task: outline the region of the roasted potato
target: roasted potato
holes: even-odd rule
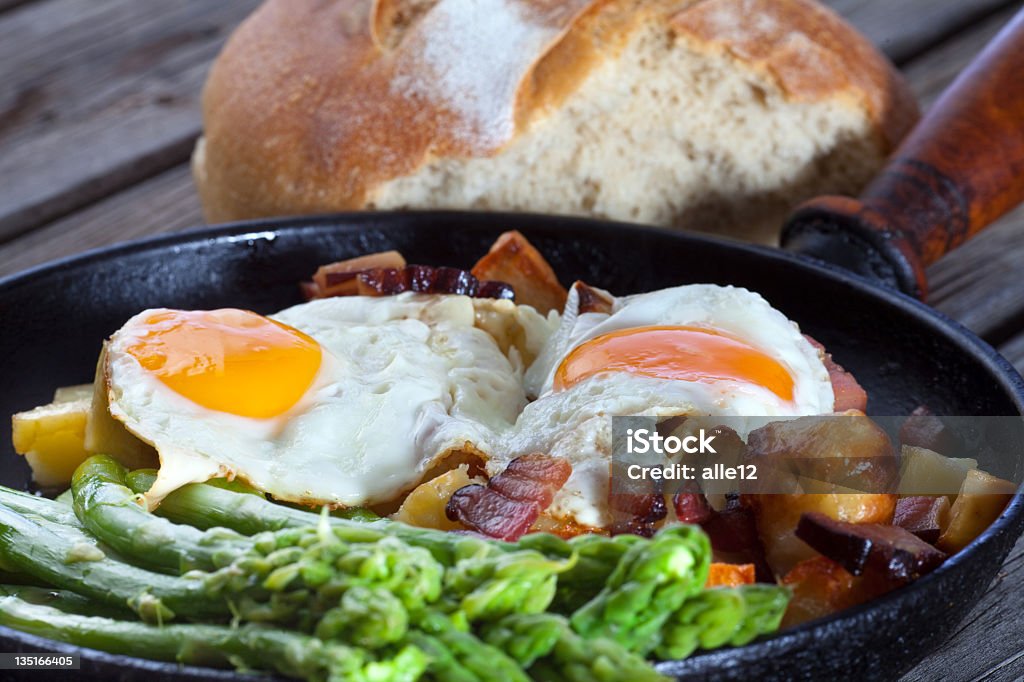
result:
[[[787,574],[797,563],[815,557],[816,553],[794,534],[804,512],[818,512],[836,520],[860,523],[891,523],[898,496],[882,492],[858,492],[888,490],[895,478],[896,468],[890,441],[883,430],[861,413],[850,410],[840,418],[810,417],[772,423],[751,432],[748,438],[747,461],[758,465],[760,471],[773,471],[784,476],[788,474],[800,492],[770,494],[770,488],[759,494],[745,494],[742,501],[753,509],[758,531],[768,564],[777,575]],[[815,490],[814,494],[804,494],[805,489]]]
[[[91,406],[91,397],[68,399],[70,394],[63,394],[62,400],[12,415],[12,438],[15,451],[25,457],[32,471],[33,480],[42,487],[69,485],[74,470],[90,455],[84,445],[86,425]]]
[[[951,554],[963,548],[984,531],[1002,512],[1016,491],[1016,485],[1009,481],[995,477],[979,469],[973,469],[967,472],[959,493],[950,511],[950,522],[936,544],[939,548]]]
[[[419,485],[408,495],[391,518],[419,527],[446,530],[465,529],[461,523],[448,519],[445,510],[449,500],[456,490],[475,482],[468,474],[468,465],[463,464]]]
[[[922,447],[903,445],[902,450],[900,476],[897,491],[902,496],[946,495],[952,504],[955,500],[956,496],[969,470],[978,468],[978,461],[968,458],[951,458]]]

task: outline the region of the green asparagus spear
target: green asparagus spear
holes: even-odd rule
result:
[[[558,574],[572,567],[575,561],[574,555],[562,560],[550,559],[532,549],[513,552],[463,558],[449,569],[445,577],[446,595],[459,601],[458,608],[470,622],[495,619],[511,613],[539,613],[546,609],[554,596]]]
[[[530,678],[524,673],[517,661],[500,648],[491,645],[467,631],[460,619],[432,608],[418,611],[412,615],[417,627],[409,633],[408,640],[428,653],[432,660],[429,671],[433,677],[440,680],[496,682],[528,682]]]
[[[536,661],[529,669],[530,678],[544,682],[619,682],[627,680],[631,682],[668,682],[641,657],[631,652],[613,640],[601,637],[585,639],[572,630],[567,623],[561,630],[561,634],[550,654]]]
[[[428,529],[417,528],[383,518],[363,523],[332,517],[329,522],[337,529],[371,530],[398,537],[411,545],[428,549],[439,562],[451,567],[461,558],[482,556],[525,549],[538,551],[551,559],[564,560],[576,555],[578,560],[558,577],[555,601],[556,611],[569,614],[599,592],[627,549],[643,539],[626,535],[610,538],[597,535],[587,535],[567,541],[549,534],[529,534],[514,544]],[[316,514],[271,502],[260,495],[245,494],[208,483],[187,485],[165,496],[156,513],[176,522],[204,529],[220,526],[248,535],[266,531],[309,526],[317,522]],[[155,479],[155,473],[140,469],[127,475],[127,483],[136,494],[147,491]]]
[[[222,527],[247,535],[268,531],[309,527],[319,522],[319,514],[274,503],[259,495],[246,494],[205,483],[187,485],[172,492],[161,501],[156,513],[172,521],[202,529]],[[388,535],[394,536],[414,546],[425,548],[446,565],[452,565],[457,557],[500,551],[500,543],[466,535],[459,535],[437,530],[418,528],[385,519],[358,521],[330,516],[329,523],[343,533],[364,534],[376,531],[380,537]],[[130,473],[126,480],[135,493],[145,492],[156,478],[150,474],[143,471]]]
[[[483,628],[483,640],[505,651],[530,672],[535,679],[563,680],[663,680],[641,657],[627,651],[620,645],[608,639],[584,640],[574,631],[566,618],[555,614],[513,614]]]
[[[103,616],[114,618],[133,618],[134,614],[128,608],[118,608],[96,602],[73,592],[46,587],[20,584],[0,584],[0,596],[16,597],[31,604],[53,607],[63,612],[82,615]]]
[[[5,563],[59,588],[73,591],[95,600],[117,607],[129,606],[147,621],[158,622],[172,619],[176,611],[196,617],[215,617],[228,615],[227,604],[208,599],[202,580],[172,577],[143,570],[110,558],[94,545],[83,543],[77,529],[39,518],[29,519],[0,504],[0,555]]]
[[[745,604],[744,618],[728,643],[734,646],[743,646],[758,636],[776,631],[779,627],[791,597],[789,589],[781,586],[761,584],[753,584],[735,588],[740,592]]]
[[[662,630],[661,641],[654,651],[659,660],[684,659],[699,648],[712,649],[728,644],[736,646],[746,644],[757,636],[777,630],[789,599],[788,589],[779,586],[755,584],[731,588],[714,588],[703,591],[689,599],[669,618]]]
[[[70,506],[42,497],[0,486],[0,503],[19,514],[37,517],[77,529],[82,528]]]
[[[252,544],[251,539],[224,528],[215,528],[202,532],[190,526],[176,524],[148,512],[132,490],[125,485],[127,469],[107,455],[95,455],[82,463],[75,472],[72,482],[73,506],[77,518],[93,535],[123,556],[132,558],[137,565],[153,570],[178,575],[192,569],[208,570],[227,563],[231,557],[247,550]]]
[[[525,546],[536,546],[550,556],[555,556],[556,552],[568,550],[576,554],[576,563],[559,577],[558,587],[550,609],[558,613],[569,615],[595,597],[602,589],[628,549],[635,544],[646,542],[643,538],[628,534],[611,537],[590,534],[573,537],[565,544],[564,550],[544,540],[551,535],[535,534],[524,536],[518,544]]]
[[[698,528],[691,526],[675,526],[661,531],[648,542],[635,543],[627,550],[600,593],[576,611],[570,618],[574,629],[586,638],[607,637],[636,652],[646,653],[657,644],[662,626],[672,613],[678,609],[686,599],[702,589],[707,579],[711,555],[710,544],[706,535]]]
[[[101,617],[70,614],[56,608],[31,603],[12,596],[2,596],[0,600],[0,624],[44,637],[119,654],[198,665],[235,666],[241,669],[272,670],[284,675],[301,679],[364,682],[374,680],[415,680],[420,678],[427,666],[427,656],[412,647],[405,647],[389,660],[371,660],[361,650],[293,632],[248,625],[234,627],[192,624],[155,626]]]
[[[664,659],[681,659],[687,657],[699,648],[711,649],[726,645],[738,629],[746,608],[744,600],[735,588],[715,588],[706,590],[687,600],[666,623],[662,632],[662,640],[656,650],[658,657]]]

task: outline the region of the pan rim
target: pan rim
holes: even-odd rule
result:
[[[960,342],[999,382],[999,387],[1012,397],[1019,412],[1024,415],[1024,378],[1002,355],[961,323],[915,299],[832,264],[777,248],[737,242],[705,234],[671,231],[653,226],[580,217],[520,212],[419,210],[415,211],[366,211],[266,218],[199,227],[101,247],[43,263],[0,278],[0,299],[9,291],[59,271],[117,259],[152,250],[201,243],[241,242],[276,239],[280,233],[312,229],[327,231],[358,231],[374,225],[385,229],[399,221],[487,218],[529,233],[531,224],[544,227],[557,221],[566,233],[628,232],[638,236],[649,235],[755,254],[760,258],[781,261],[821,277],[832,279],[886,302]],[[1024,496],[1020,488],[1005,510],[984,532],[935,571],[906,586],[868,602],[755,641],[745,646],[699,653],[681,661],[667,661],[658,665],[670,667],[672,673],[688,673],[688,662],[725,658],[740,651],[756,651],[769,642],[798,641],[825,627],[844,627],[878,607],[907,597],[911,592],[922,590],[973,557],[981,547],[1006,532],[1018,536],[1024,524]],[[110,653],[78,646],[0,626],[0,637],[29,645],[77,653],[97,663],[112,663],[141,672],[191,673],[208,675],[212,679],[239,680],[259,678],[220,669],[190,666]]]

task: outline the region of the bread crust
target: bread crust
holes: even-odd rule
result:
[[[453,32],[442,11],[475,6],[466,0],[267,0],[231,37],[211,70],[203,96],[204,131],[192,163],[207,219],[214,222],[267,216],[361,209],[371,200],[376,189],[391,179],[412,174],[433,158],[492,157],[575,91],[595,67],[616,56],[636,28],[655,20],[686,40],[688,48],[728,54],[738,67],[772,80],[790,99],[809,102],[839,100],[866,111],[876,130],[882,153],[890,151],[917,117],[916,103],[902,78],[864,37],[833,13],[810,0],[485,0],[469,31]],[[509,31],[492,18],[499,10],[508,14]]]

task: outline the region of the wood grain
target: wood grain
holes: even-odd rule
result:
[[[937,680],[985,680],[989,682],[1019,680],[1024,676],[1024,630],[1020,626],[1020,615],[1024,610],[1024,590],[1020,589],[1024,582],[1024,537],[1012,550],[989,591],[963,620],[955,633],[946,644],[902,678],[902,682],[933,682]]]
[[[0,277],[14,273],[47,261],[119,242],[197,226],[202,223],[200,207],[187,165],[179,165],[172,169],[110,197],[72,215],[29,233],[0,247]]]
[[[35,230],[0,246],[0,275],[82,250],[199,224],[200,213],[185,161],[199,127],[197,94],[208,62],[228,31],[258,0],[236,0],[227,3],[178,0],[150,3],[125,0],[0,0],[0,232],[6,216],[21,214],[6,227],[8,235],[20,230]],[[939,2],[932,0],[827,0],[905,67],[914,91],[929,104],[1013,12],[1005,11],[968,26],[999,7],[1019,7],[1021,2],[982,0]],[[1024,257],[1024,212],[1022,208],[929,269],[933,304],[991,340],[1017,367],[1024,369],[1024,279],[1019,273]],[[992,588],[962,623],[959,634],[907,675],[906,681],[977,679],[997,681],[1024,678],[1024,644],[1019,615],[1024,609],[1024,540],[1018,543]]]
[[[134,0],[46,0],[0,15],[0,239],[9,238],[187,160],[200,126],[198,100],[206,69],[229,31],[257,4],[256,0],[237,0],[225,3],[198,3],[191,0],[165,0],[159,3],[141,3]]]
[[[1016,3],[1005,0],[973,0],[966,2],[936,2],[932,0],[902,0],[885,2],[877,0],[825,0],[825,3],[850,20],[876,43],[892,59],[898,64],[902,64],[926,51],[945,39],[999,9]]]
[[[21,6],[28,4],[35,0],[0,0],[0,12],[3,12],[15,9]]]

